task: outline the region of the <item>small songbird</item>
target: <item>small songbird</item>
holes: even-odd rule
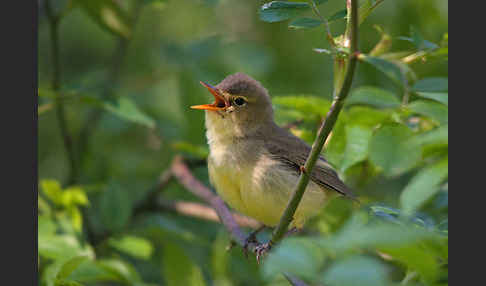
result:
[[[295,187],[304,164],[312,148],[302,140],[274,123],[273,110],[270,97],[266,89],[258,82],[245,74],[237,73],[227,77],[216,86],[201,82],[212,94],[216,100],[211,104],[199,105],[190,108],[205,110],[206,135],[209,146],[208,166],[210,181],[218,193],[231,207],[269,227],[273,227],[277,225]],[[311,173],[307,189],[295,214],[291,226],[300,230],[307,219],[317,214],[327,200],[336,194],[353,197],[351,191],[340,179],[329,163],[321,156]]]

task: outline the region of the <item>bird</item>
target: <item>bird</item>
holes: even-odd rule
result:
[[[209,154],[207,159],[209,179],[219,196],[233,209],[258,221],[267,227],[274,227],[278,224],[296,185],[311,148],[306,142],[276,124],[270,95],[260,82],[243,73],[237,73],[228,76],[215,86],[205,82],[200,82],[214,97],[214,102],[210,104],[196,105],[190,108],[205,111],[205,123],[207,142],[209,146]],[[339,177],[336,171],[324,157],[320,156],[310,175],[310,181],[290,225],[291,228],[302,229],[308,219],[318,214],[326,202],[337,195],[355,199],[353,192]]]

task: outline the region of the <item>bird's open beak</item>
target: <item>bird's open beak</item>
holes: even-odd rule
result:
[[[207,88],[214,97],[215,101],[211,104],[197,105],[191,106],[192,109],[209,110],[217,111],[218,110],[224,110],[229,106],[229,102],[226,101],[220,91],[215,87],[207,83],[201,81],[200,83]]]

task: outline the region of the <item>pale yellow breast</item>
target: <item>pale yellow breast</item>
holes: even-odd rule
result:
[[[228,139],[230,134],[223,134],[229,132],[227,126],[223,126],[223,120],[206,115],[207,136],[210,149],[208,160],[208,166],[210,181],[220,196],[234,209],[263,223],[268,226],[276,226],[290,198],[292,192],[298,180],[297,173],[291,171],[266,153],[262,143],[257,140],[240,140]],[[292,226],[302,227],[306,219],[318,213],[328,195],[314,183],[310,182],[303,198],[295,214]]]

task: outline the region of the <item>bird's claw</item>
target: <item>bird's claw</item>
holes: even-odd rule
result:
[[[256,246],[254,251],[255,251],[257,263],[260,264],[260,261],[272,247],[272,246],[271,242],[266,242],[268,243],[259,244]]]
[[[256,235],[255,233],[251,233],[245,240],[243,247],[243,252],[246,258],[248,258],[248,248],[251,243],[259,244],[258,239],[257,241]]]

